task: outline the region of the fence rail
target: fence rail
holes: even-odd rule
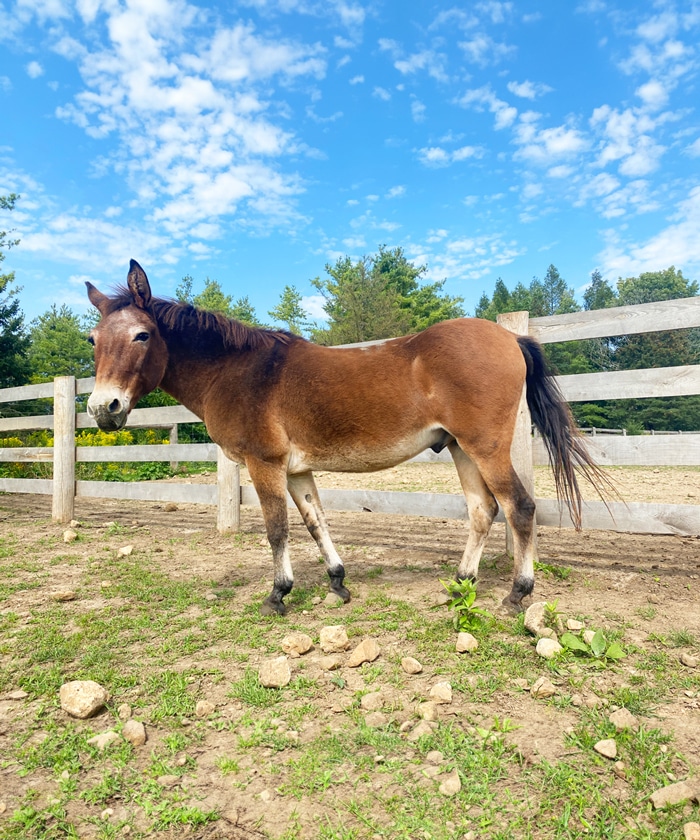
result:
[[[95,378],[78,380],[63,376],[50,383],[0,390],[0,404],[26,400],[54,398],[54,415],[0,418],[0,433],[46,429],[54,431],[54,448],[22,447],[0,448],[0,462],[53,463],[53,479],[0,479],[0,491],[51,494],[53,519],[64,522],[72,519],[75,498],[106,498],[182,502],[217,505],[217,526],[221,532],[239,528],[240,506],[258,504],[254,488],[240,485],[239,466],[228,460],[214,443],[100,447],[75,447],[75,429],[96,428],[93,420],[85,413],[75,411],[76,397],[92,392]],[[543,343],[630,334],[700,326],[700,297],[666,302],[529,319],[527,313],[511,313],[498,319],[515,332],[532,334]],[[569,401],[700,394],[700,365],[632,371],[620,371],[557,377],[564,394]],[[673,466],[700,466],[700,434],[637,436],[598,433],[586,441],[596,461],[602,465]],[[640,533],[700,534],[700,505],[631,504],[592,502],[584,504],[583,527]],[[466,518],[466,507],[462,495],[346,490],[321,490],[322,501],[329,510],[350,510],[395,514]],[[75,464],[103,462],[191,461],[217,461],[217,483],[210,485],[177,484],[154,481],[131,482],[75,481]],[[522,406],[514,443],[514,462],[526,485],[533,487],[533,465],[548,463],[542,440],[531,436],[529,414]],[[183,423],[199,422],[199,418],[183,406],[136,409],[129,415],[128,427],[174,428]],[[541,525],[572,526],[567,513],[553,500],[537,499],[537,522]],[[413,460],[426,462],[451,460],[447,453],[436,454],[428,450]]]

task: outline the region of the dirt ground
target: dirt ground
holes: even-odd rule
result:
[[[539,528],[538,539],[540,561],[572,570],[565,581],[545,572],[537,573],[534,600],[556,601],[563,614],[585,616],[595,626],[612,627],[622,632],[624,644],[645,646],[649,638],[683,630],[700,640],[700,537],[649,536]],[[210,579],[213,591],[234,581],[236,610],[256,602],[271,584],[271,563],[259,510],[243,508],[242,539],[218,536],[214,508],[193,505],[78,499],[75,516],[84,528],[106,534],[107,522],[123,525],[129,537],[103,537],[114,551],[127,540],[135,553],[146,553],[169,575],[181,580]],[[344,558],[353,602],[335,611],[318,603],[303,614],[290,612],[288,624],[317,637],[319,626],[342,623],[344,611],[364,602],[380,587],[388,595],[425,609],[426,623],[435,620],[432,610],[441,588],[439,579],[452,575],[465,543],[465,524],[451,520],[330,512],[330,528],[338,550]],[[69,587],[81,577],[95,546],[70,546],[70,562],[55,559],[68,550],[55,544],[63,529],[50,521],[50,497],[0,494],[0,538],[31,542],[46,539],[47,577],[38,588],[13,593],[0,607],[0,613],[14,612],[27,619],[58,589]],[[242,822],[276,837],[284,831],[300,802],[276,794],[265,774],[251,771],[249,784],[233,792],[215,771],[214,757],[230,747],[232,734],[212,728],[198,751],[197,768],[188,782],[202,804],[230,814],[233,800]],[[555,715],[515,688],[499,693],[495,711],[517,721],[519,728],[508,736],[527,759],[555,759],[564,752],[562,732],[573,720],[570,709]],[[624,500],[692,504],[700,499],[700,471],[660,469],[617,471],[615,477]],[[458,492],[457,483],[450,466],[411,465],[371,476],[319,476],[321,487],[361,487]],[[700,701],[697,691],[679,691],[655,711],[654,725],[672,733],[689,763],[700,771]],[[511,568],[504,551],[504,527],[496,524],[489,540],[479,581],[480,603],[495,611],[510,588]],[[241,716],[241,706],[226,695],[226,686],[244,672],[240,662],[219,658],[220,650],[204,650],[196,655],[196,665],[206,671],[208,664],[225,673],[223,681],[203,684],[201,691],[224,715]],[[314,545],[297,517],[292,513],[292,555],[297,587],[325,586],[325,574]],[[300,728],[300,739],[309,739],[321,723],[338,726],[338,707],[347,703],[320,664],[320,650],[310,654],[304,673],[328,686],[327,698],[316,700],[322,720]],[[10,770],[0,771],[0,795],[9,813],[21,798],[25,782]],[[378,639],[383,658],[416,655],[398,627]],[[412,709],[410,698],[426,693],[438,671],[429,669],[412,679],[402,708]],[[0,696],[0,743],[12,730],[19,706]],[[477,720],[484,710],[464,696],[454,702],[450,714]],[[99,594],[66,605],[68,618],[101,608]],[[601,697],[612,682],[628,678],[624,670],[617,676],[604,672],[591,683]],[[348,691],[370,689],[359,672],[343,671]],[[265,657],[265,651],[249,650],[246,667],[256,667]],[[538,495],[552,495],[545,471],[538,474]],[[184,657],[177,667],[186,669],[193,662]],[[250,830],[240,837],[267,836]],[[157,726],[149,735],[157,743]],[[286,627],[276,628],[281,639]]]

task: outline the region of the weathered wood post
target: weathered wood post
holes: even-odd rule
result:
[[[512,463],[526,490],[534,498],[534,479],[533,450],[531,428],[531,419],[526,400],[525,388],[523,388],[515,428],[511,451]],[[518,335],[527,335],[529,331],[529,313],[524,311],[501,314],[497,316],[497,321],[501,326]],[[512,556],[514,548],[513,536],[510,527],[506,525],[506,550]],[[536,524],[533,538],[536,547]]]
[[[76,382],[74,376],[63,376],[54,378],[54,433],[52,517],[54,522],[69,523],[74,517],[75,481],[75,465],[76,461],[75,444],[76,414]]]
[[[178,424],[174,423],[170,428],[169,435],[169,445],[174,446],[178,444]],[[175,460],[170,460],[170,468],[173,472],[177,470],[179,466],[179,462]]]
[[[217,519],[217,529],[219,533],[226,533],[237,532],[240,528],[240,469],[239,464],[229,459],[217,445],[217,474],[218,496]]]

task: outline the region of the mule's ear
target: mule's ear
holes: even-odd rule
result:
[[[86,280],[87,293],[90,301],[102,314],[104,306],[108,300],[108,297],[99,291],[93,284]]]
[[[148,279],[143,269],[133,258],[130,262],[130,269],[127,278],[127,283],[135,302],[136,306],[142,309],[147,309],[150,304],[152,296]]]

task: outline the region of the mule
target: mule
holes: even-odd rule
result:
[[[139,399],[159,386],[203,420],[210,435],[229,458],[245,464],[258,494],[273,558],[275,584],[260,609],[267,614],[286,612],[283,599],[293,588],[286,491],[290,493],[325,562],[331,590],[348,602],[344,565],[333,544],[312,471],[368,472],[392,467],[429,448],[450,450],[465,497],[469,522],[468,540],[456,574],[459,579],[476,579],[484,544],[500,503],[513,534],[514,576],[511,591],[503,603],[516,611],[534,588],[535,542],[535,504],[513,468],[510,451],[516,417],[524,383],[532,420],[544,439],[555,474],[558,496],[568,505],[575,527],[581,526],[581,497],[575,470],[579,469],[597,488],[605,477],[589,456],[536,339],[517,336],[487,320],[463,318],[439,323],[415,334],[364,347],[336,348],[319,346],[288,332],[256,328],[189,305],[153,297],[145,271],[132,259],[126,285],[109,297],[87,282],[88,298],[102,316],[89,339],[94,346],[96,382],[87,410],[102,430],[120,430]]]

